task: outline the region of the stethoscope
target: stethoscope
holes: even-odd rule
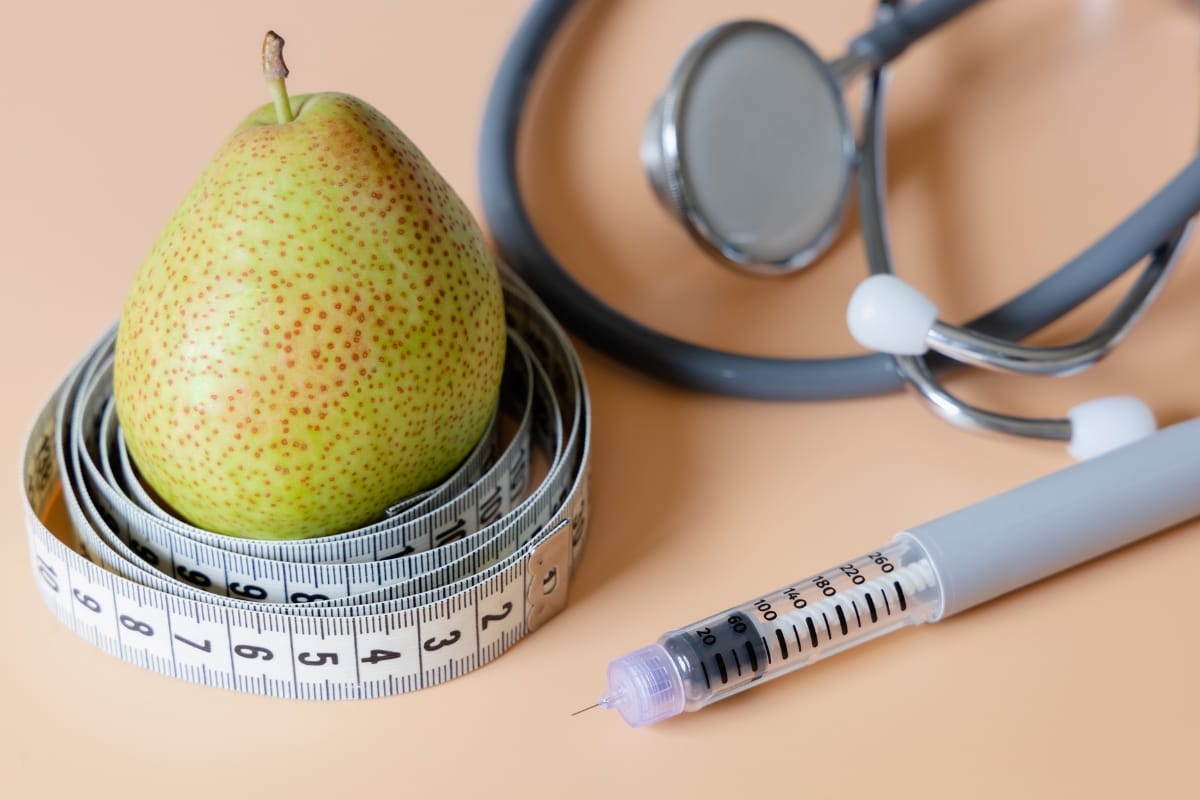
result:
[[[877,354],[819,359],[778,359],[724,352],[676,339],[629,319],[588,292],[552,257],[534,229],[518,189],[516,162],[518,128],[534,72],[574,1],[536,0],[503,57],[485,112],[480,157],[483,210],[500,254],[574,333],[596,348],[650,374],[699,390],[763,399],[828,400],[875,394],[911,387],[942,418],[961,428],[1067,441],[1073,457],[1086,458],[1149,434],[1157,425],[1147,405],[1131,396],[1101,398],[1075,406],[1065,418],[1022,418],[976,407],[949,393],[936,378],[935,369],[954,362],[1024,374],[1067,375],[1088,368],[1117,345],[1160,290],[1180,254],[1200,204],[1200,157],[1192,162],[1129,217],[1050,276],[964,327],[941,321],[933,303],[894,275],[884,204],[884,100],[887,65],[914,42],[980,0],[928,0],[910,5],[882,0],[872,27],[851,42],[844,56],[828,63],[795,34],[765,22],[739,21],[717,26],[697,40],[677,62],[667,87],[649,115],[641,146],[641,158],[655,192],[705,250],[727,265],[756,274],[786,274],[814,262],[830,244],[855,188],[870,276],[852,293],[846,319],[854,337]],[[1066,346],[1034,347],[1017,342],[1079,305],[1145,258],[1148,262],[1124,298],[1091,334]],[[862,75],[866,82],[860,142],[856,140],[841,88]]]

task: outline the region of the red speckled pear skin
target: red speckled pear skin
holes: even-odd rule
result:
[[[329,93],[294,97],[295,121],[277,125],[273,105],[264,105],[239,126],[183,200],[135,277],[120,320],[114,367],[114,399],[128,448],[145,481],[182,517],[203,529],[243,537],[292,540],[343,531],[378,519],[387,506],[448,474],[479,440],[497,401],[505,350],[503,299],[495,264],[468,209],[412,142],[378,111],[351,95]]]

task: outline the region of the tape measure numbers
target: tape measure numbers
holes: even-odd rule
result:
[[[24,453],[25,515],[34,578],[49,608],[74,632],[111,654],[152,670],[199,683],[274,696],[332,699],[374,697],[415,690],[457,677],[495,658],[564,607],[571,573],[583,555],[588,523],[590,404],[579,360],[567,336],[532,292],[507,270],[502,270],[509,341],[500,405],[485,436],[464,462],[441,485],[390,508],[384,521],[353,531],[312,540],[271,542],[217,535],[186,524],[163,508],[140,479],[122,442],[112,400],[112,351],[116,329],[110,330],[76,366],[35,420]],[[535,487],[528,487],[535,451],[545,455],[544,473]],[[65,510],[68,530],[52,531],[49,521]]]

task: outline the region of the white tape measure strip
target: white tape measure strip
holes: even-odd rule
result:
[[[161,509],[139,480],[122,443],[111,400],[111,351],[115,333],[111,330],[79,364],[41,412],[29,436],[24,457],[26,525],[35,580],[49,607],[69,628],[111,654],[159,672],[200,683],[276,696],[335,699],[381,696],[423,688],[463,674],[493,659],[564,606],[570,574],[582,555],[587,529],[590,422],[589,400],[578,359],[566,335],[528,288],[503,270],[510,341],[501,407],[517,421],[513,432],[502,438],[500,412],[475,452],[439,487],[392,508],[384,521],[356,531],[305,541],[271,542],[220,536],[189,526]],[[64,505],[76,543],[84,557],[47,527],[55,504]],[[545,454],[548,465],[539,485],[526,491],[534,446]]]

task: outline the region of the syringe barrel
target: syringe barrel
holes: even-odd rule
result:
[[[657,721],[686,710],[692,711],[906,625],[929,621],[942,603],[940,587],[923,550],[908,539],[895,541],[877,550],[663,635],[655,644],[613,660],[608,669],[609,690],[601,704],[618,709],[627,722],[635,726]]]
[[[618,709],[630,725],[641,725],[701,707],[905,625],[935,621],[1200,515],[1200,421],[1199,417],[1165,429],[1146,438],[1070,467],[897,535],[892,543],[864,556],[662,636],[657,643],[614,660],[609,667],[609,690],[600,705]]]
[[[1144,439],[1071,466],[899,534],[898,539],[911,539],[927,552],[944,592],[944,606],[935,617],[941,619],[1200,515],[1200,419],[1193,419],[1164,429]]]

